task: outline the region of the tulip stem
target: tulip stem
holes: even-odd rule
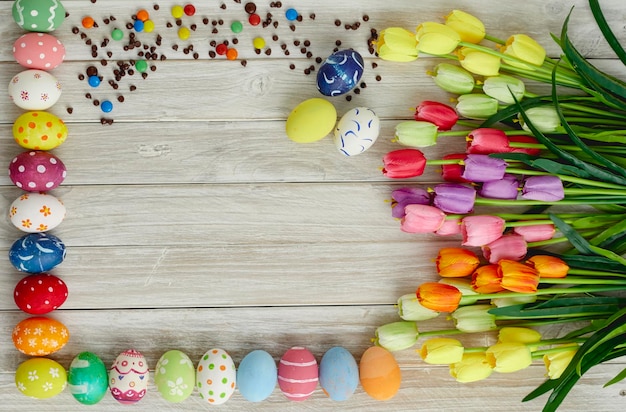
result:
[[[506,168],[506,173],[527,175],[544,176],[557,176],[563,181],[590,186],[607,188],[608,189],[624,190],[626,188],[624,186],[616,184],[598,181],[571,176],[559,174],[555,174],[536,170],[525,169],[511,168]]]
[[[504,45],[506,44],[506,41],[487,34],[485,34],[484,39],[495,43],[497,44]]]
[[[497,298],[505,298],[525,296],[534,296],[554,294],[554,295],[576,293],[589,293],[598,292],[617,291],[624,290],[623,286],[605,285],[607,286],[599,286],[595,287],[591,286],[587,286],[564,288],[551,288],[539,289],[535,292],[531,293],[509,292],[502,292],[490,294],[484,294],[468,295],[462,296],[459,305],[468,305],[473,304],[480,300],[487,300]]]
[[[614,272],[599,271],[580,269],[571,269],[568,271],[568,275],[574,275],[597,276],[606,276],[615,277],[626,278],[626,274],[625,274]]]
[[[590,285],[625,285],[626,281],[622,280],[610,279],[601,279],[587,278],[576,276],[569,276],[568,272],[568,276],[564,278],[541,278],[540,281],[541,284],[567,284]]]
[[[626,203],[626,197],[620,197],[616,198],[612,197],[608,198],[588,199],[565,199],[557,201],[547,201],[531,200],[515,199],[511,200],[503,199],[493,199],[477,197],[475,200],[475,205],[494,206],[526,206],[549,205],[581,205],[604,204],[611,204]]]

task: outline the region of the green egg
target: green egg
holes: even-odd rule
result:
[[[155,371],[155,382],[157,389],[164,399],[173,403],[180,403],[189,397],[194,390],[196,371],[191,360],[186,354],[179,350],[170,350],[162,355],[157,364]]]
[[[14,20],[22,29],[33,32],[50,32],[58,28],[64,22],[66,10],[59,0],[16,0],[13,5],[12,12]]]
[[[74,358],[69,368],[68,385],[70,391],[76,400],[82,404],[88,405],[92,405],[100,402],[108,391],[108,375],[106,367],[101,359],[96,355],[90,352],[82,352]]]

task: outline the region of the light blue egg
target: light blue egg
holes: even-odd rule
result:
[[[237,370],[237,384],[239,391],[244,398],[251,402],[259,402],[264,400],[271,395],[275,388],[277,383],[277,369],[275,361],[270,354],[262,350],[256,350],[247,354],[242,360]]]
[[[334,401],[343,401],[349,399],[355,391],[358,385],[359,379],[359,375],[357,362],[349,351],[342,347],[333,347],[324,354],[321,360],[319,368],[319,377],[320,385],[326,394]]]

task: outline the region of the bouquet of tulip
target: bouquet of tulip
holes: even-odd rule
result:
[[[578,52],[568,37],[568,16],[556,41],[563,53],[559,60],[548,58],[542,46],[527,35],[517,33],[504,41],[488,35],[480,19],[455,9],[441,22],[422,22],[414,33],[396,26],[381,31],[375,46],[381,59],[408,63],[422,54],[444,57],[454,63],[440,63],[430,73],[442,89],[458,95],[455,108],[438,102],[424,102],[417,107],[414,121],[401,122],[396,127],[394,140],[405,147],[384,156],[384,176],[399,179],[419,177],[427,166],[440,166],[445,183],[426,188],[410,186],[392,191],[392,215],[400,220],[403,232],[461,236],[461,248],[443,248],[435,260],[440,280],[421,284],[416,291],[397,300],[401,321],[381,326],[376,331],[375,343],[392,351],[413,347],[420,338],[429,337],[418,351],[425,362],[450,364],[450,374],[461,383],[485,379],[493,372],[513,372],[529,366],[534,359],[544,359],[550,378],[523,400],[529,400],[551,391],[544,410],[553,412],[582,375],[593,366],[626,354],[626,299],[619,294],[626,290],[626,183],[626,139],[626,83],[598,70]],[[441,159],[429,159],[418,149],[435,144],[438,139],[464,137],[465,152],[448,154]],[[489,347],[467,348],[457,339],[441,336],[498,330],[498,341]],[[588,0],[597,24],[620,60],[626,64],[626,54],[609,27],[596,0]],[[450,313],[454,329],[419,331],[417,323],[437,316],[442,312]],[[531,327],[574,321],[572,331],[563,336],[545,339]],[[525,80],[548,83],[553,91],[546,96],[527,91]],[[507,205],[525,209],[521,212],[501,213]],[[477,213],[475,208],[498,209],[498,213]],[[564,245],[558,253],[543,247],[555,244]],[[615,383],[626,377],[626,370],[607,383]],[[470,247],[480,247],[484,259],[479,258]],[[575,212],[558,208],[575,205]]]

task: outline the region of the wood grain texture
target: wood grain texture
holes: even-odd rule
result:
[[[379,172],[384,154],[400,147],[392,141],[396,122],[412,118],[415,105],[426,99],[448,102],[452,96],[437,89],[426,72],[443,60],[425,56],[408,65],[379,61],[367,51],[370,30],[399,25],[412,30],[420,21],[439,20],[455,6],[482,18],[492,36],[504,38],[521,31],[538,39],[553,57],[560,53],[548,33],[557,33],[572,5],[571,40],[597,67],[624,79],[624,68],[601,37],[585,0],[516,1],[395,1],[391,2],[318,0],[284,5],[282,9],[271,9],[268,3],[257,2],[260,13],[272,12],[278,28],[249,27],[238,35],[239,61],[209,58],[210,41],[233,40],[229,22],[247,18],[242,5],[231,0],[197,3],[198,15],[183,22],[199,26],[186,43],[177,38],[169,10],[177,1],[65,0],[69,18],[55,34],[67,46],[67,61],[53,72],[65,87],[60,101],[50,110],[69,124],[68,141],[53,151],[68,167],[68,178],[55,192],[68,209],[66,220],[52,232],[68,245],[67,260],[53,271],[69,285],[69,297],[63,308],[50,315],[67,325],[72,336],[67,346],[50,357],[67,367],[77,353],[90,349],[110,365],[119,352],[132,347],[145,354],[152,369],[163,352],[174,348],[185,351],[196,364],[203,352],[217,346],[229,351],[237,364],[251,349],[266,349],[276,360],[292,345],[305,345],[320,360],[325,351],[336,345],[345,347],[358,359],[370,344],[377,326],[399,319],[394,304],[400,295],[413,292],[419,283],[435,279],[433,258],[442,246],[458,245],[459,239],[403,234],[390,213],[390,191],[410,183],[427,187],[440,181],[438,167],[429,167],[424,175],[406,182],[390,181]],[[424,364],[412,348],[394,354],[403,371],[403,384],[397,396],[389,402],[376,402],[360,389],[347,403],[331,402],[318,387],[312,398],[303,403],[288,402],[277,388],[267,401],[253,405],[237,392],[225,407],[234,411],[378,411],[541,411],[545,397],[523,405],[520,400],[545,379],[541,362],[513,375],[495,374],[486,381],[461,386],[449,376],[448,368]],[[364,54],[367,68],[361,93],[332,99],[339,116],[356,105],[371,107],[383,119],[380,139],[367,153],[349,159],[339,153],[330,138],[308,145],[298,145],[285,138],[285,118],[298,102],[316,96],[315,74],[305,75],[303,70],[331,53],[337,41]],[[11,293],[21,275],[10,266],[6,251],[22,234],[3,217],[0,231],[0,410],[83,411],[67,390],[54,399],[39,402],[22,396],[14,385],[14,370],[26,358],[13,348],[10,331],[26,315],[16,309]],[[137,35],[147,44],[154,44],[158,33],[164,39],[157,52],[166,56],[144,80],[137,75],[122,78],[117,91],[108,85],[116,61],[135,59],[137,50],[123,51],[123,43],[111,42],[93,57],[85,40],[70,30],[86,15],[94,16],[101,27],[84,33],[98,47],[113,27],[123,27],[140,7],[150,11],[158,29]],[[602,385],[625,367],[623,359],[590,370],[567,398],[562,411],[624,411],[626,388],[622,383],[603,389]],[[11,19],[11,1],[0,1],[0,85],[23,69],[12,59],[11,44],[22,33]],[[0,102],[0,164],[6,164],[23,150],[12,141],[12,123],[21,112],[5,95]],[[197,411],[207,409],[196,394],[180,405],[166,404],[151,381],[148,395],[134,410]],[[622,44],[626,42],[623,0],[602,0],[603,9]],[[463,137],[443,139],[423,151],[430,159],[465,150]],[[20,193],[5,174],[0,174],[0,211],[5,211]],[[113,125],[100,125],[103,114],[85,95],[114,101]],[[94,64],[105,79],[100,89],[91,88],[77,76]],[[495,341],[494,333],[463,335],[465,346],[485,346]],[[295,6],[305,19],[292,31],[283,16],[285,6]],[[420,326],[421,331],[453,327],[443,315]],[[254,53],[251,39],[263,35],[273,53]],[[126,410],[109,396],[92,410]],[[568,326],[541,327],[545,338],[562,334]],[[548,86],[531,82],[527,88],[536,93],[548,93]],[[309,59],[294,41],[311,41]],[[346,30],[343,24],[361,22],[359,30]],[[199,57],[181,51],[192,43]],[[215,34],[211,20],[224,19]],[[102,19],[115,16],[117,22],[106,25]],[[280,48],[283,42],[291,53],[287,57]]]

